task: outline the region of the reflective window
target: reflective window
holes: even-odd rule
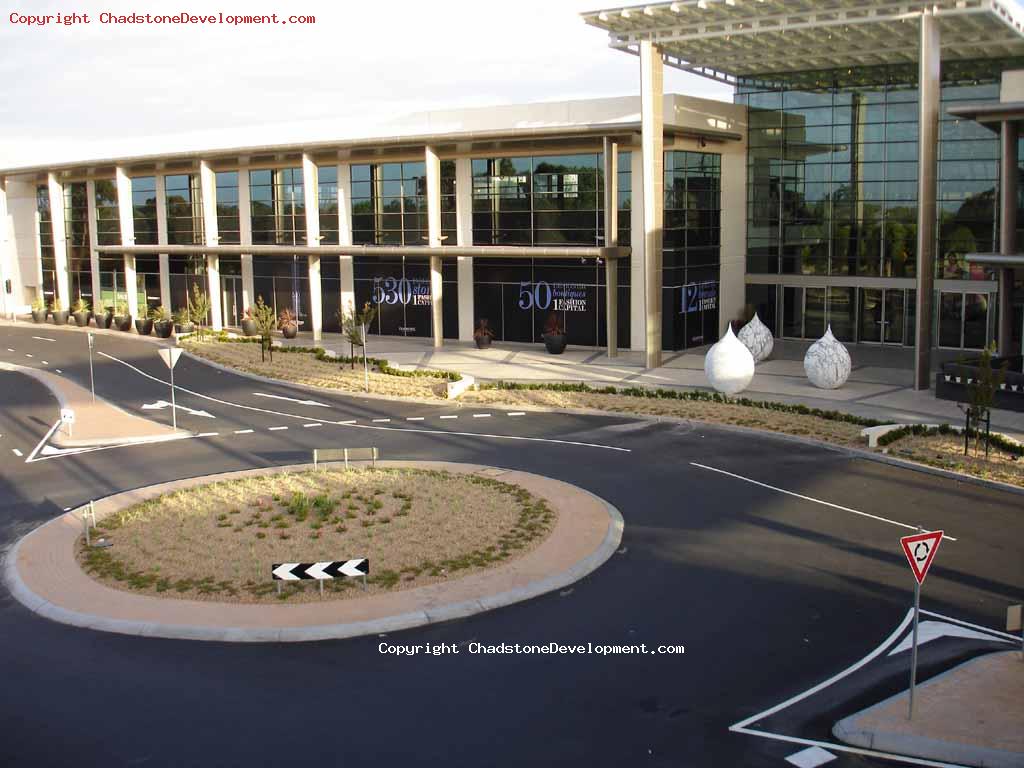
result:
[[[302,167],[291,168],[250,170],[250,185],[252,236],[254,244],[306,245],[304,186]]]
[[[121,244],[120,223],[116,183],[112,180],[96,180],[95,185],[96,228],[98,245],[116,245]]]
[[[87,297],[91,295],[91,278],[89,221],[87,191],[87,185],[85,181],[64,184],[64,210],[67,245],[68,270],[71,296],[76,299],[84,294]]]
[[[428,236],[426,166],[423,161],[351,166],[353,221],[353,244],[400,245],[426,245]],[[441,206],[443,243],[454,245],[456,237],[455,216],[455,161],[441,161]]]
[[[38,233],[41,248],[42,290],[43,297],[48,306],[53,298],[55,290],[55,262],[53,242],[52,222],[48,187],[40,184],[37,188],[36,198],[39,227]]]
[[[339,243],[338,205],[338,178],[336,165],[318,166],[318,202],[321,243],[335,245]]]
[[[216,172],[216,202],[219,244],[240,244],[239,192],[238,187],[238,171]]]
[[[135,245],[158,245],[156,179],[153,175],[147,177],[136,177],[131,179],[132,200],[135,236]],[[192,243],[192,239],[169,239],[168,243]],[[172,229],[169,216],[168,221],[168,230]],[[169,179],[181,177],[165,177]],[[167,200],[170,201],[170,193]]]

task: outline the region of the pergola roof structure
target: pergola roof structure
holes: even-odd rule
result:
[[[1024,21],[1019,10],[1005,0],[935,0],[926,4],[877,0],[682,0],[611,8],[580,14],[587,23],[609,32],[610,47],[637,54],[640,41],[649,40],[662,48],[664,64],[732,84],[742,79],[785,80],[784,73],[916,63],[919,55],[919,18],[926,8],[932,10],[939,24],[942,61],[991,59],[1024,55]]]

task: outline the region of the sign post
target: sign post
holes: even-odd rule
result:
[[[364,365],[364,381],[366,392],[369,393],[368,365],[367,360],[367,338],[366,325],[364,321],[362,325],[362,342]]]
[[[1024,606],[1020,604],[1008,607],[1007,612],[1007,624],[1006,628],[1008,632],[1013,632],[1017,631],[1021,632],[1021,658],[1024,662],[1024,617],[1021,616],[1024,614]]]
[[[172,425],[173,429],[177,430],[176,421],[175,387],[174,384],[174,369],[177,361],[181,354],[182,350],[177,347],[170,347],[157,350],[160,356],[170,370],[171,412],[172,410]]]
[[[903,551],[908,560],[915,578],[914,613],[909,697],[908,720],[912,720],[914,704],[918,647],[918,631],[920,607],[920,594],[922,585],[944,534],[943,531],[924,532],[918,525],[919,534],[903,537],[900,540]]]
[[[68,437],[72,437],[72,429],[75,419],[75,413],[73,409],[67,408],[62,408],[60,412],[60,419],[62,424],[66,426]]]
[[[91,331],[88,335],[89,363],[90,377],[90,385],[92,396],[92,400],[95,404],[95,390],[93,364],[93,352],[95,344],[94,335]]]

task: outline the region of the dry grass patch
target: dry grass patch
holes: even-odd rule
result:
[[[256,343],[237,343],[193,340],[189,338],[181,342],[182,346],[195,356],[239,370],[285,381],[357,393],[365,392],[364,371],[359,363],[353,370],[349,364],[319,360],[310,353],[286,353],[275,350],[272,361],[262,361],[260,345]],[[434,378],[393,376],[371,368],[369,376],[371,393],[395,397],[434,399],[446,397],[446,381]]]
[[[957,472],[1024,487],[1024,459],[993,444],[986,459],[983,445],[975,456],[974,439],[970,440],[969,455],[965,456],[963,452],[963,435],[932,435],[924,436],[908,435],[890,444],[887,448],[890,455]]]
[[[463,400],[470,403],[517,406],[530,405],[561,409],[573,408],[602,410],[612,412],[674,417],[715,424],[728,424],[807,437],[842,445],[864,447],[864,439],[860,437],[861,426],[808,415],[785,413],[740,405],[692,400],[676,400],[640,397],[628,395],[546,390],[508,390],[486,389],[463,394]]]
[[[381,469],[312,471],[230,480],[173,492],[133,506],[102,520],[97,528],[114,544],[109,549],[78,547],[79,562],[89,574],[111,587],[155,595],[251,603],[285,600],[300,601],[320,599],[316,582],[287,583],[279,596],[270,574],[272,563],[325,561],[364,557],[370,561],[369,593],[419,586],[499,564],[534,549],[553,529],[556,512],[523,488],[477,475],[425,470]],[[326,594],[332,597],[356,597],[366,594],[353,579],[326,581]]]

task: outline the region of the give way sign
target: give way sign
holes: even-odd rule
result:
[[[182,352],[181,348],[173,347],[168,348],[161,348],[158,353],[169,369],[173,369]]]
[[[900,538],[901,545],[918,583],[922,585],[944,534],[942,530],[926,532]]]

